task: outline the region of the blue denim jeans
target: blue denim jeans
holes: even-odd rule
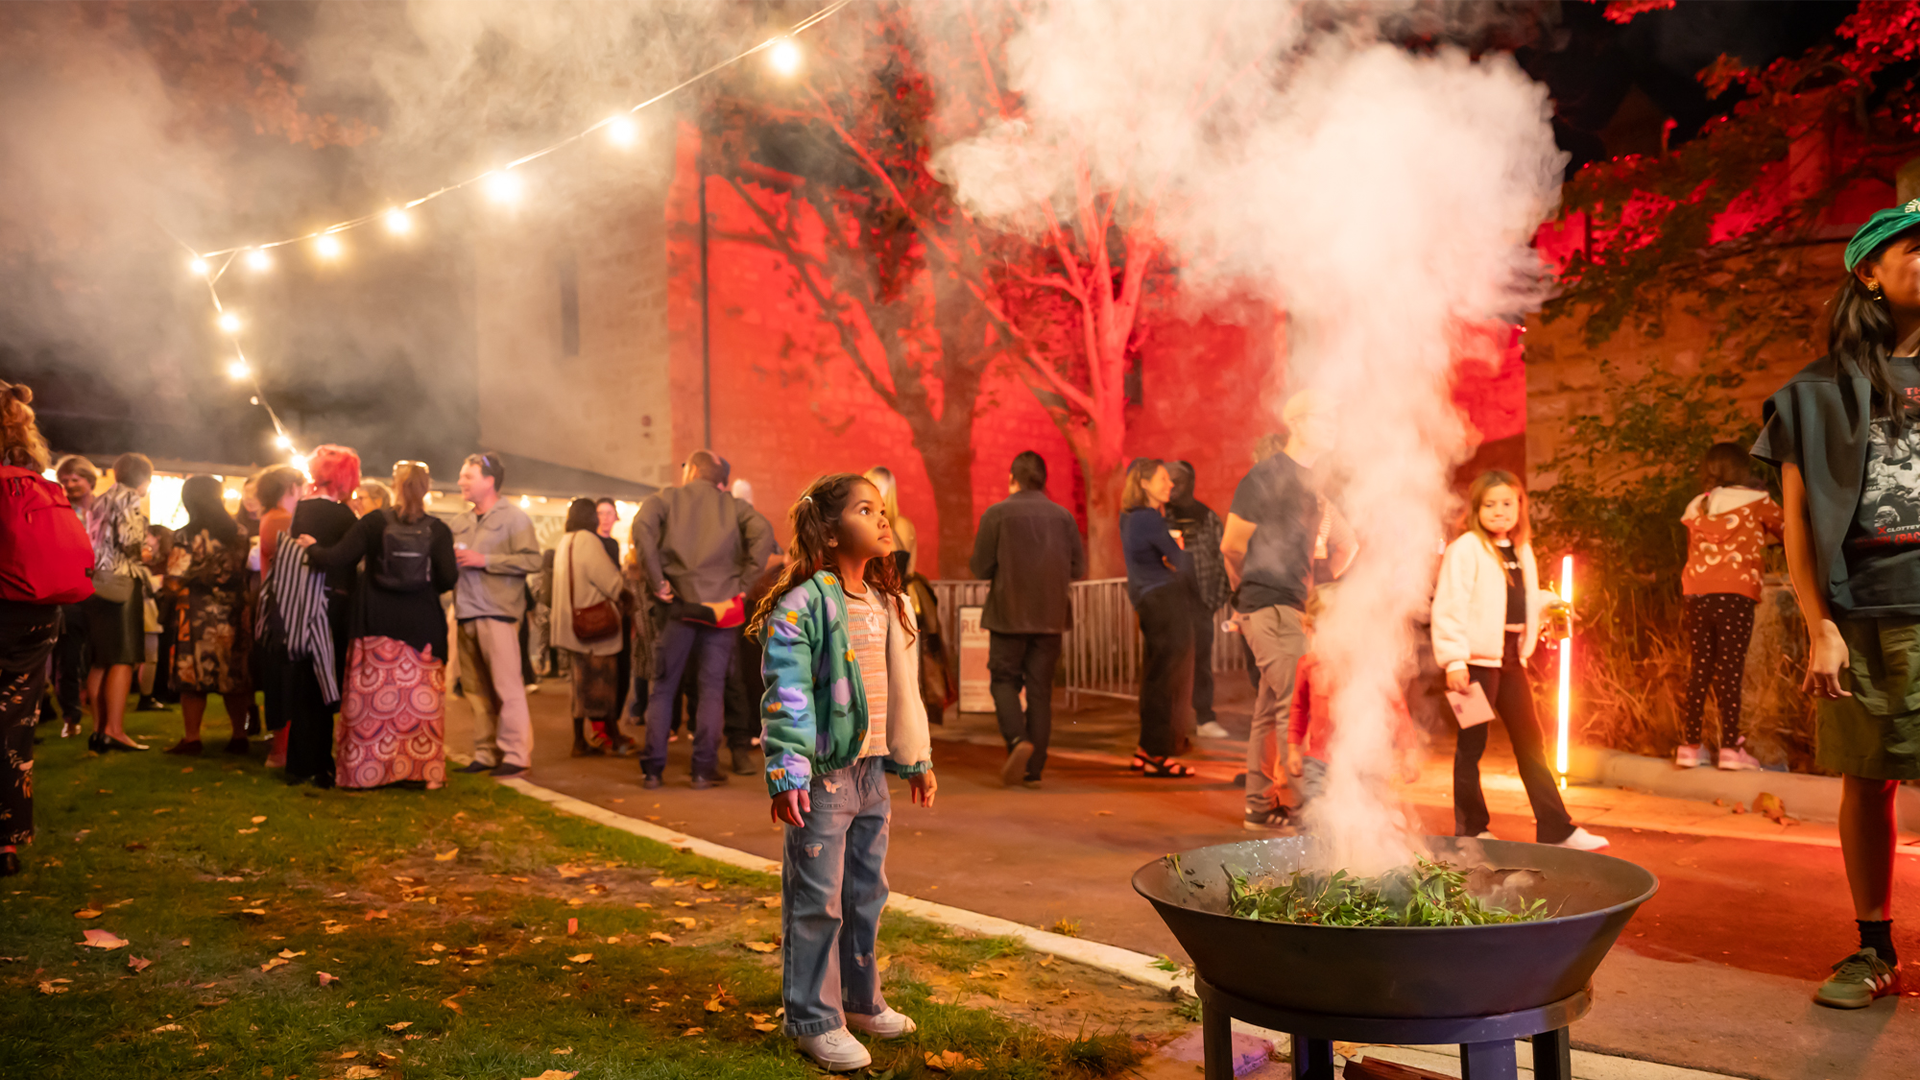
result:
[[[719,775],[718,749],[722,732],[725,682],[741,631],[738,627],[726,629],[699,626],[675,619],[669,619],[658,643],[659,672],[651,687],[646,716],[646,752],[641,766],[646,775],[661,775],[666,767],[668,738],[675,698],[688,662],[695,663],[699,698],[694,722],[692,773],[696,778]]]
[[[886,1009],[875,964],[878,922],[889,893],[883,868],[889,840],[890,800],[882,757],[867,757],[839,770],[813,777],[809,791],[811,809],[802,828],[785,827],[782,890],[783,968],[782,988],[786,1034],[796,1037],[820,1034],[844,1026],[843,1010],[870,1016]]]

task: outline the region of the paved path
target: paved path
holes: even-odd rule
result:
[[[1575,1042],[1584,1049],[1769,1080],[1890,1080],[1920,1076],[1920,997],[1905,997],[1854,1013],[1818,1008],[1807,999],[1815,979],[1854,943],[1839,854],[1817,824],[1771,830],[1811,842],[1790,843],[1767,837],[1701,835],[1702,804],[1596,788],[1570,791],[1576,816],[1614,839],[1613,853],[1647,867],[1661,879],[1661,892],[1643,908],[1596,977],[1596,1010],[1574,1028]],[[996,774],[1003,755],[991,741],[991,718],[956,716],[935,737],[941,796],[931,813],[910,806],[899,789],[888,877],[897,891],[1047,929],[1066,919],[1085,937],[1143,952],[1181,955],[1169,932],[1126,884],[1134,868],[1167,852],[1241,839],[1233,747],[1226,743],[1193,755],[1206,774],[1192,781],[1146,780],[1125,772],[1115,751],[1131,747],[1126,709],[1111,705],[1058,716],[1055,758],[1042,791],[1000,789]],[[777,860],[780,833],[768,820],[764,788],[752,776],[704,793],[690,790],[687,739],[673,743],[667,787],[646,792],[633,759],[569,758],[566,683],[551,681],[532,699],[537,735],[533,781],[592,803]],[[1495,832],[1510,839],[1530,839],[1532,823],[1498,734],[1486,771]],[[1447,746],[1440,746],[1411,795],[1428,831],[1451,832],[1445,789]],[[1900,897],[1920,897],[1920,859],[1904,854],[1898,867]],[[449,705],[449,748],[464,750],[469,728],[464,702]],[[1920,960],[1920,937],[1902,927],[1900,943]],[[1223,721],[1243,729],[1245,719],[1226,711]]]

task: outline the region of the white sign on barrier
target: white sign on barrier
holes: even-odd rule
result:
[[[958,609],[960,678],[959,710],[964,713],[990,713],[995,710],[991,692],[989,665],[990,633],[982,626],[983,608],[978,606],[963,606]]]

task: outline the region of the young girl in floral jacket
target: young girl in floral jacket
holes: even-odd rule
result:
[[[916,804],[931,807],[936,787],[925,708],[919,695],[915,620],[901,593],[891,530],[880,494],[870,481],[849,473],[816,480],[789,512],[793,539],[781,577],[756,612],[748,632],[764,637],[762,720],[767,782],[774,820],[785,826],[782,898],[784,1025],[803,1053],[832,1072],[869,1066],[872,1058],[848,1028],[879,1038],[899,1038],[916,1030],[914,1023],[884,1002],[876,960],[878,921],[888,895],[884,869],[891,817],[887,772],[907,778]]]

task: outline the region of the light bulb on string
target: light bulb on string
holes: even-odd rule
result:
[[[189,262],[189,269],[192,274],[196,276],[203,277],[207,276],[210,270],[210,266],[207,260],[196,257]]]
[[[605,123],[607,139],[615,145],[621,147],[630,147],[637,141],[638,133],[637,124],[627,115],[617,115]]]
[[[227,371],[229,377],[235,380],[244,380],[250,377],[252,372],[248,364],[240,360],[235,360],[228,364]]]
[[[275,436],[274,440],[274,444],[278,449],[285,450],[290,450],[293,444],[290,438],[283,433]]]
[[[484,188],[488,198],[497,203],[510,204],[519,201],[522,189],[520,178],[509,170],[497,170],[486,175]]]
[[[249,269],[255,272],[262,272],[270,268],[272,264],[272,258],[266,251],[259,249],[253,249],[246,254],[246,263]]]
[[[241,321],[237,315],[231,312],[222,312],[217,319],[217,324],[221,330],[229,334],[237,333],[241,326]]]
[[[392,235],[405,235],[410,232],[413,224],[411,217],[404,209],[396,207],[386,212],[383,219],[386,228]]]
[[[289,464],[311,480],[311,475],[308,469],[308,461],[305,455],[298,454],[292,454],[289,459]]]
[[[780,75],[792,75],[800,68],[802,58],[800,49],[791,38],[782,38],[769,49],[769,64]]]
[[[331,234],[323,234],[315,240],[315,251],[323,259],[335,259],[342,253],[342,246],[338,238]]]

